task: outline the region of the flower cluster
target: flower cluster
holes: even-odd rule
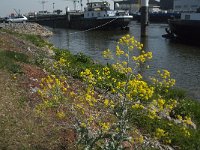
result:
[[[51,100],[56,102],[61,96],[60,94],[62,94],[67,91],[68,85],[66,83],[66,77],[58,77],[58,78],[54,75],[49,75],[45,78],[42,78],[41,81],[40,85],[41,89],[41,91],[39,88],[38,93],[38,94],[42,96],[43,100],[47,100],[51,99]],[[60,92],[58,93],[51,93],[53,92]]]
[[[130,98],[135,99],[139,99],[137,98],[144,100],[148,100],[153,96],[154,92],[154,88],[148,85],[147,82],[135,79],[131,79],[133,80],[129,80],[127,84],[128,95],[129,94],[130,94]]]
[[[38,113],[39,112],[42,112],[40,111],[54,108],[59,108],[56,112],[56,116],[61,119],[65,117],[65,106],[64,104],[69,100],[67,96],[68,94],[67,95],[69,87],[69,86],[66,81],[66,77],[60,76],[62,77],[58,77],[55,75],[49,75],[45,78],[42,78],[41,81],[40,85],[40,89],[38,89],[38,93],[41,97],[43,101],[43,102],[38,105],[36,109]]]
[[[95,79],[93,74],[90,69],[86,69],[85,71],[81,72],[80,76],[82,77],[84,81],[89,83],[90,84],[96,84],[96,79]]]
[[[144,63],[146,60],[151,59],[152,59],[152,52],[146,52],[146,54],[143,50],[142,52],[143,53],[138,56],[133,56],[132,59],[136,62],[138,63],[136,64]]]
[[[168,89],[174,86],[175,84],[175,79],[172,79],[170,76],[170,72],[166,70],[161,70],[163,71],[158,70],[157,72],[157,76],[156,77],[152,77],[151,79],[152,83],[157,90],[160,91],[168,92]]]
[[[128,115],[128,112],[133,111],[140,111],[152,119],[169,116],[172,111],[177,105],[176,100],[168,100],[161,96],[161,90],[167,92],[170,87],[174,86],[175,80],[170,78],[170,73],[166,70],[158,71],[156,77],[151,77],[152,83],[143,79],[142,75],[138,72],[140,66],[146,64],[144,63],[152,58],[152,53],[143,51],[143,44],[142,44],[129,35],[124,35],[118,42],[114,54],[108,49],[103,52],[103,56],[110,59],[114,58],[115,62],[111,65],[106,66],[99,69],[94,69],[88,68],[81,72],[80,75],[84,84],[80,86],[77,93],[71,91],[65,77],[57,77],[53,75],[48,76],[41,81],[41,87],[38,91],[39,95],[42,97],[43,101],[38,107],[38,109],[56,108],[56,116],[60,119],[70,116],[69,118],[75,122],[73,126],[77,132],[77,137],[79,142],[86,149],[93,149],[97,148],[106,149],[123,149],[123,142],[136,143],[143,143],[143,136],[137,132],[134,127],[130,127]],[[170,144],[171,140],[165,137],[169,134],[165,130],[158,128],[155,133],[155,137],[159,140],[166,139]],[[54,68],[63,70],[63,66],[71,65],[62,56],[58,61],[54,63]],[[185,117],[184,120],[181,116],[177,116],[177,118],[187,125],[192,125],[191,117]],[[183,128],[184,134],[188,136],[190,135],[189,131],[185,128]]]
[[[108,49],[104,51],[103,54],[104,59],[105,58],[112,59],[113,58],[112,53],[110,50],[111,49]]]

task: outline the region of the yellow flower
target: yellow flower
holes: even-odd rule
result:
[[[59,119],[63,119],[65,117],[65,113],[62,111],[58,112],[57,111],[57,116]]]
[[[91,123],[94,119],[93,115],[92,117],[91,115],[88,119],[88,122]]]
[[[164,103],[165,105],[165,100],[163,99],[158,99],[158,105],[159,107],[163,107]]]
[[[167,140],[164,141],[168,144],[171,144],[171,139],[169,139]]]
[[[67,88],[64,87],[63,90],[65,93],[67,90]]]
[[[39,88],[38,93],[40,95],[42,95],[42,92]]]
[[[164,130],[159,128],[157,128],[156,131],[156,137],[159,139],[162,137],[166,136],[166,134]]]
[[[132,50],[134,47],[133,46],[129,46],[129,50]]]
[[[133,105],[132,106],[133,109],[138,109],[139,108],[139,104],[135,104]]]
[[[103,131],[105,132],[109,130],[110,126],[110,123],[108,122],[106,123],[100,123],[101,126]]]
[[[140,136],[138,140],[140,142],[138,143],[143,143],[144,141],[144,140],[143,136]]]
[[[132,72],[132,68],[129,67],[125,70],[127,70],[127,73],[131,73]]]
[[[109,101],[108,99],[105,99],[104,104],[107,108],[108,107]]]
[[[56,78],[56,76],[55,75],[51,75],[52,78]]]
[[[128,63],[126,61],[123,61],[122,63],[125,67]]]
[[[51,89],[52,88],[51,84],[48,84],[48,88]]]
[[[108,49],[103,52],[103,56],[104,58],[108,58],[112,59],[113,58],[112,53],[110,50],[111,49]]]
[[[70,96],[73,97],[75,96],[75,94],[72,90],[72,92],[70,92]]]
[[[124,51],[119,48],[121,47],[117,46],[116,47],[116,56],[119,56],[124,54]]]
[[[85,97],[86,100],[89,101],[91,100],[92,96],[88,94],[86,94]]]
[[[127,33],[126,38],[129,39],[130,37],[129,33],[128,35]]]
[[[178,115],[177,114],[177,118],[181,121],[183,120],[182,116]]]
[[[132,108],[135,109],[144,109],[144,106],[141,104],[135,103],[137,104],[132,105]]]
[[[184,122],[189,125],[192,125],[193,122],[192,122],[190,117],[186,116]]]
[[[67,61],[65,59],[61,57],[59,61],[60,64],[63,64]]]
[[[154,110],[149,110],[148,118],[149,117],[151,119],[153,119],[157,117],[156,111]]]
[[[190,137],[191,135],[189,131],[184,127],[182,129],[185,136]]]
[[[86,128],[86,124],[85,123],[81,123],[81,125],[79,125],[83,128]]]

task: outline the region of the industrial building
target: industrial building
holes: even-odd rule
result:
[[[195,12],[200,6],[200,0],[174,0],[174,8],[173,6],[174,11],[183,12]]]
[[[128,0],[126,1],[115,1],[114,3],[115,9],[129,10],[130,14],[132,14],[139,11],[140,7],[141,7],[140,4],[141,3],[140,0]],[[157,9],[161,6],[159,6],[159,2],[155,0],[149,0],[149,10],[152,11]]]

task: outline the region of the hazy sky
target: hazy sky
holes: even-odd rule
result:
[[[18,10],[20,9],[23,14],[27,13],[31,11],[38,11],[43,9],[41,2],[43,0],[0,0],[0,16],[3,17],[7,16],[12,13],[15,13],[14,9]],[[44,5],[45,10],[52,11],[53,9],[53,3],[55,3],[55,6],[54,4],[55,9],[60,9],[64,11],[66,6],[69,6],[71,10],[72,9],[74,8],[73,1],[75,0],[45,0],[47,1]],[[82,0],[85,1],[87,0]],[[77,6],[78,8],[78,3]],[[79,7],[80,9],[80,6]]]
[[[56,8],[54,9],[60,9],[64,11],[67,6],[71,8],[69,9],[74,9],[73,0],[0,0],[0,17],[3,17],[8,16],[12,13],[15,13],[14,9],[18,10],[16,11],[20,10],[22,14],[27,14],[25,13],[31,12],[38,11],[43,9],[41,1],[45,1],[47,2],[44,5],[44,10],[48,10],[48,11],[52,12],[53,8],[53,3],[55,3],[54,7]],[[111,5],[112,10],[113,8],[113,0],[109,0],[108,1]],[[83,2],[83,6],[85,6],[87,0],[82,0]],[[80,5],[78,2],[76,7],[80,9]],[[92,0],[94,1],[98,1],[99,0]]]

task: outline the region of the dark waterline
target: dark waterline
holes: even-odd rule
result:
[[[165,29],[167,26],[167,24],[150,24],[147,31],[148,37],[144,39],[140,39],[140,25],[133,21],[130,25],[130,31],[97,31],[81,32],[77,30],[65,29],[50,29],[54,32],[54,36],[50,37],[49,41],[53,43],[57,47],[61,48],[68,49],[75,54],[81,52],[93,58],[101,63],[105,63],[105,60],[101,57],[101,53],[108,48],[114,50],[117,41],[122,35],[129,34],[135,37],[135,39],[143,43],[146,50],[153,52],[153,59],[150,63],[151,69],[147,72],[145,72],[146,75],[150,75],[154,74],[157,70],[162,69],[168,69],[171,73],[172,77],[176,79],[176,86],[185,90],[193,97],[200,101],[200,46],[195,46],[184,44],[172,42],[161,37],[165,33]]]

